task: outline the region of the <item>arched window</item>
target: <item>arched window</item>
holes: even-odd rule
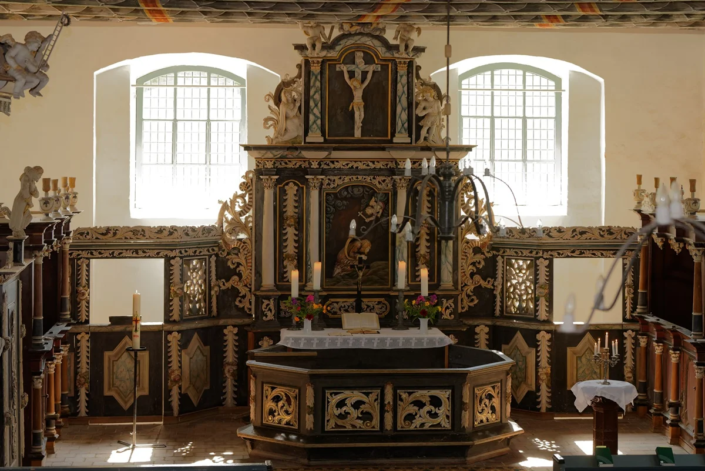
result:
[[[476,144],[477,148],[468,156],[476,174],[483,174],[486,167],[495,176],[507,182],[515,193],[519,205],[535,207],[559,206],[564,204],[563,183],[563,168],[561,154],[561,79],[543,70],[515,63],[497,63],[472,69],[460,76],[460,125],[461,139],[464,144]],[[486,179],[491,186],[496,188],[494,199],[499,204],[515,204],[508,191],[500,184],[495,185],[493,179]]]
[[[137,79],[135,173],[132,207],[141,217],[163,217],[183,215],[186,209],[209,218],[217,208],[219,199],[223,200],[230,195],[246,165],[241,158],[240,141],[245,132],[245,80],[229,72],[207,67],[182,67],[162,69]]]

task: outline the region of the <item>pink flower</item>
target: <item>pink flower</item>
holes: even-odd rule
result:
[[[435,294],[430,296],[430,300],[431,304],[435,304],[437,301],[437,297]]]
[[[308,295],[306,298],[306,302],[311,303],[315,302],[314,301],[314,296],[312,295]]]
[[[418,304],[419,303],[421,303],[425,302],[425,300],[424,296],[420,295],[419,295],[417,299]]]

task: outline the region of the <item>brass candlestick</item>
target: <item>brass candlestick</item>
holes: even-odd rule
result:
[[[603,370],[603,381],[599,384],[606,385],[612,384],[608,381],[609,371],[609,367],[613,367],[616,366],[619,360],[619,354],[617,353],[610,355],[610,347],[606,347],[601,349],[600,353],[593,355],[593,361],[598,364],[602,364]]]

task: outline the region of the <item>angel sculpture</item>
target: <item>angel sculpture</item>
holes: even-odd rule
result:
[[[13,203],[12,211],[10,217],[9,227],[13,233],[13,237],[20,238],[27,237],[24,229],[28,226],[32,219],[31,210],[33,206],[33,198],[39,198],[39,193],[36,184],[43,175],[43,168],[38,166],[32,167],[27,166],[24,170],[24,172],[20,177],[20,189]]]
[[[30,90],[30,94],[35,97],[42,97],[41,91],[50,80],[44,72],[49,69],[49,65],[43,62],[44,51],[51,42],[53,35],[46,37],[35,31],[31,31],[26,34],[24,44],[18,42],[9,34],[0,37],[0,44],[4,54],[4,61],[1,65],[6,73],[15,80],[13,91],[13,96],[16,100],[25,96],[24,90]]]
[[[323,42],[330,43],[333,31],[333,25],[330,29],[330,33],[326,34],[325,27],[315,22],[299,22],[299,26],[307,37],[306,41],[308,50],[309,56],[320,56],[321,54]]]
[[[303,121],[300,113],[301,97],[301,83],[299,79],[294,79],[293,83],[288,87],[281,85],[287,82],[286,80],[276,89],[279,91],[278,95],[270,93],[265,96],[265,101],[272,101],[275,106],[269,105],[269,109],[273,116],[269,116],[264,119],[264,129],[274,128],[274,135],[266,138],[268,144],[294,143],[298,143],[302,142],[303,130]]]
[[[415,42],[414,37],[414,33],[417,37],[421,35],[421,28],[410,24],[403,23],[398,25],[393,39],[399,41],[399,52],[401,55],[408,56],[411,54]]]
[[[417,144],[427,143],[433,145],[443,145],[443,139],[441,133],[443,127],[442,108],[440,99],[438,99],[437,94],[433,87],[426,85],[419,88],[416,98],[418,105],[416,109],[417,116],[422,117],[421,123],[422,127]]]

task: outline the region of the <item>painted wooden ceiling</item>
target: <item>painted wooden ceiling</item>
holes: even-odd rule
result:
[[[444,24],[447,17],[447,3],[443,0],[332,1],[296,0],[24,0],[0,1],[0,20],[40,20],[55,21],[61,13],[68,13],[74,21],[97,21],[143,23],[151,22],[226,23],[264,23],[289,24],[302,21],[329,24],[345,22],[382,23],[412,23],[420,25]],[[452,25],[491,27],[574,28],[584,27],[705,29],[705,1],[681,0],[677,1],[613,0],[588,3],[559,0],[451,0],[450,11]]]

